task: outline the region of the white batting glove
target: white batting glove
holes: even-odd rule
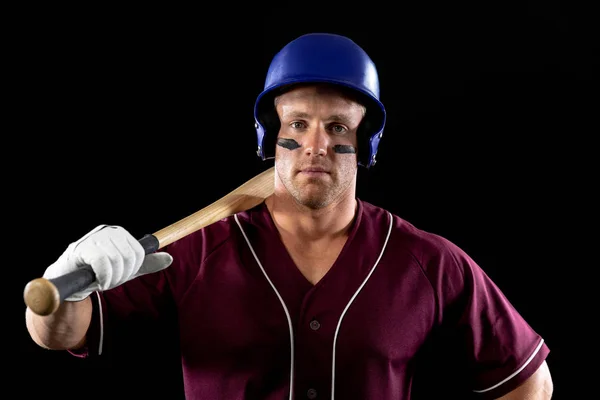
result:
[[[103,291],[111,289],[139,276],[160,271],[170,266],[173,260],[170,254],[163,252],[158,252],[145,255],[144,249],[137,239],[120,226],[100,225],[75,242],[71,243],[60,257],[46,269],[43,278],[50,279],[61,276],[73,271],[86,264],[91,266],[96,276],[95,282],[84,290],[76,293],[64,300],[68,301],[81,301],[95,291]]]

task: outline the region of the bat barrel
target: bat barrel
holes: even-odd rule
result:
[[[85,289],[91,285],[95,279],[95,275],[91,267],[87,265],[79,269],[53,279],[39,278],[30,281],[26,286],[24,292],[24,299],[26,304],[34,313],[44,316],[54,313],[65,299],[71,295]]]

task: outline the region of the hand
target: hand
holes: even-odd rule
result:
[[[173,260],[170,254],[163,252],[157,252],[146,255],[142,245],[122,227],[107,225],[99,225],[77,241],[70,244],[62,255],[45,270],[43,277],[47,279],[51,279],[71,272],[86,264],[91,266],[96,276],[95,282],[84,290],[70,296],[64,301],[81,301],[95,291],[103,291],[111,289],[139,276],[160,271],[170,266]]]

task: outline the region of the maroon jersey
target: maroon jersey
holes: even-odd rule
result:
[[[170,311],[178,333],[184,392],[188,399],[409,399],[419,373],[426,388],[446,384],[442,376],[452,376],[455,383],[481,398],[497,397],[510,391],[532,374],[548,355],[549,349],[542,339],[519,314],[479,266],[462,250],[445,238],[421,230],[383,209],[359,200],[357,214],[344,247],[332,268],[316,285],[312,285],[297,269],[286,250],[264,203],[191,234],[164,248],[174,256],[173,264],[164,271],[140,277],[109,291],[92,294],[94,313],[85,356],[102,352],[110,353],[111,347],[125,332],[118,329],[123,322],[157,320]],[[438,378],[427,365],[445,366]]]

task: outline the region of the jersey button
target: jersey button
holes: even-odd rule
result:
[[[312,389],[308,389],[307,394],[308,399],[316,399],[317,395],[317,391],[315,389],[311,388]]]
[[[314,320],[310,321],[310,328],[315,331],[319,329],[321,325],[320,324],[317,320],[313,319]]]

